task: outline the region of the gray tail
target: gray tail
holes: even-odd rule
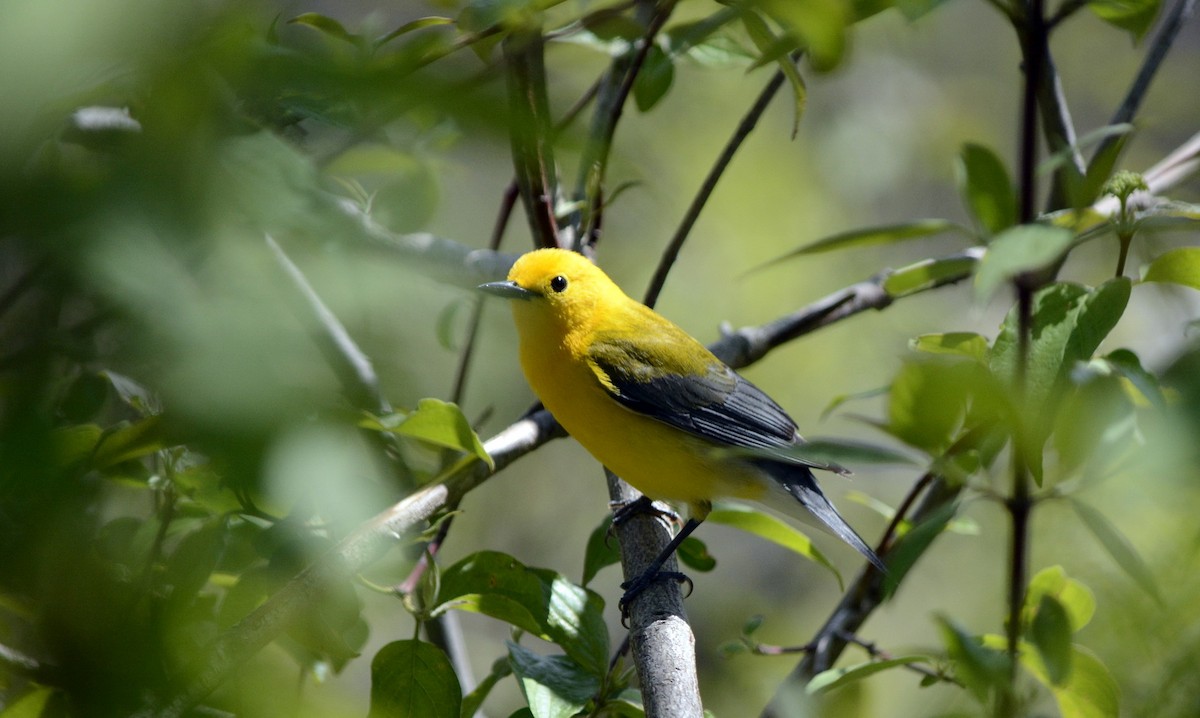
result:
[[[811,471],[804,467],[765,461],[763,467],[777,479],[783,488],[825,527],[864,556],[868,561],[882,572],[886,573],[886,567],[881,559],[841,516],[833,505],[822,493]]]

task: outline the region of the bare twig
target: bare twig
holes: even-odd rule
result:
[[[644,302],[649,306],[654,306],[665,282],[668,274],[699,215],[738,149],[753,130],[771,100],[782,86],[785,79],[783,71],[777,71],[762,90],[756,101],[741,121],[706,177],[700,189],[694,197],[679,226],[664,251],[646,292]]]
[[[1158,70],[1177,37],[1181,28],[1194,11],[1195,0],[1177,0],[1167,13],[1153,40],[1149,45],[1141,67],[1121,104],[1110,120],[1110,125],[1130,122],[1134,119]],[[1093,160],[1103,157],[1110,146],[1121,139],[1116,135],[1104,138],[1094,151]]]
[[[317,320],[320,331],[312,332],[330,365],[338,375],[343,387],[354,406],[363,408],[379,415],[390,414],[392,409],[379,387],[378,378],[370,360],[355,343],[340,321],[326,305],[299,269],[270,235],[265,235],[265,242],[272,251],[277,261],[304,301],[306,313]]]
[[[536,247],[561,247],[555,210],[558,193],[552,146],[551,122],[546,90],[543,41],[539,28],[511,32],[501,43],[506,61],[510,108],[512,113],[510,133],[516,179]]]
[[[599,84],[589,138],[581,157],[575,197],[585,203],[576,238],[576,249],[593,246],[597,239],[603,202],[603,188],[610,151],[618,122],[637,76],[657,36],[674,9],[675,0],[666,0],[656,9],[653,0],[639,0],[636,5],[647,30],[631,50],[614,60]]]
[[[483,296],[474,297],[468,334],[457,369],[452,395],[452,401],[461,404],[465,389],[465,385],[482,317]],[[518,189],[515,179],[505,190],[489,244],[489,250],[497,251],[501,243],[518,195]]]
[[[772,718],[784,718],[782,711],[783,698],[792,687],[805,684],[818,673],[832,667],[848,643],[847,636],[855,636],[872,612],[884,601],[886,577],[867,563],[850,585],[837,606],[809,644],[811,649],[777,692],[775,701],[765,709],[762,716]],[[961,492],[961,486],[951,486],[939,478],[929,484],[916,508],[908,518],[915,525],[938,514],[957,500]],[[910,496],[916,496],[921,489],[920,482],[910,491]]]

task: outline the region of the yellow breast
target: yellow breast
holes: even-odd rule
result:
[[[570,336],[549,332],[540,338],[529,322],[525,322],[521,339],[521,363],[528,382],[547,408],[570,434],[601,463],[651,498],[695,504],[723,497],[757,500],[766,492],[767,484],[760,472],[743,462],[714,457],[713,445],[668,425],[626,409],[605,392],[584,358],[583,350]]]

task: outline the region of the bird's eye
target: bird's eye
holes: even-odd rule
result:
[[[566,277],[562,275],[557,275],[550,280],[550,287],[554,292],[559,293],[565,290],[568,284],[568,281]]]

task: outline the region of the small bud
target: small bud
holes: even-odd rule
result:
[[[1134,192],[1138,190],[1149,191],[1148,186],[1141,174],[1127,170],[1121,170],[1112,175],[1102,188],[1102,193],[1116,197],[1123,203]]]

